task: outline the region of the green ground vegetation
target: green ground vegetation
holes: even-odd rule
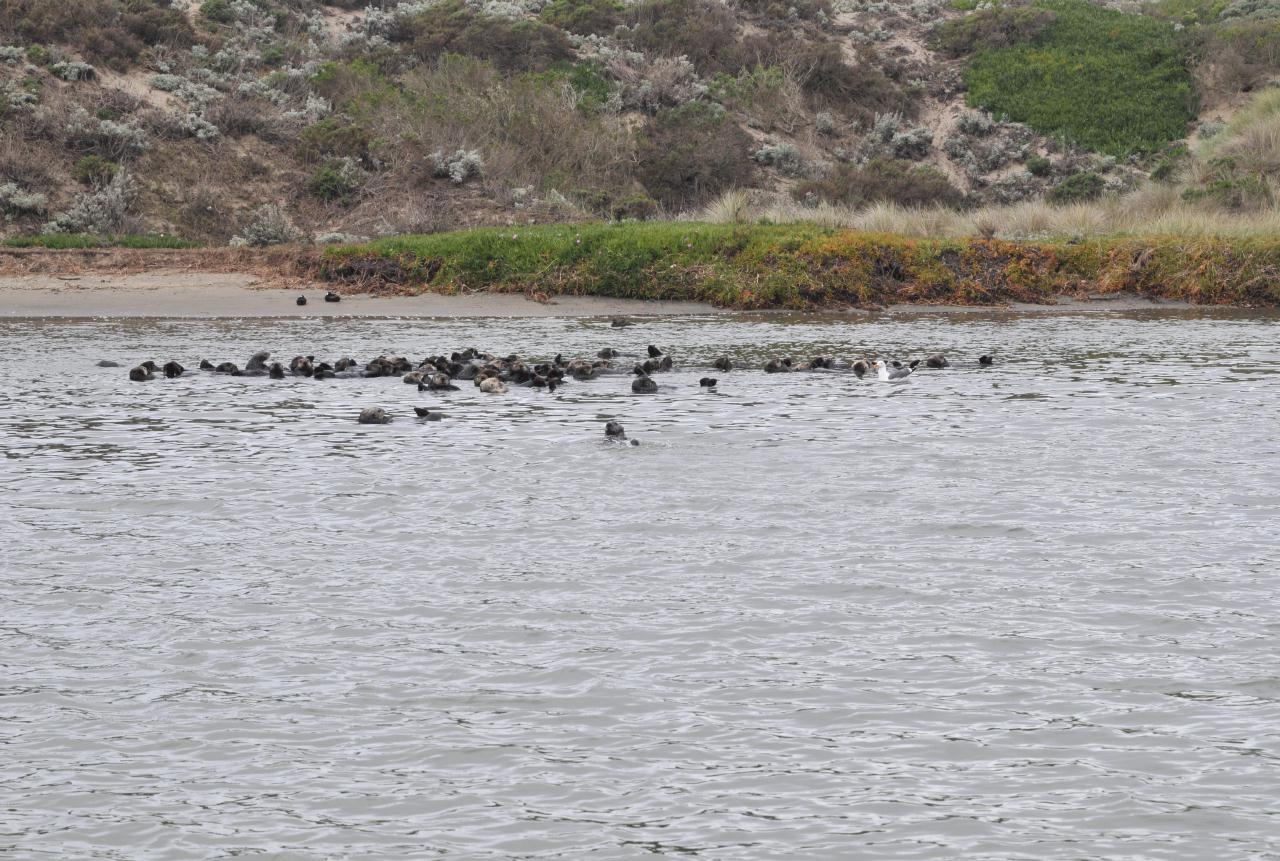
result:
[[[772,308],[813,309],[850,305],[873,306],[899,302],[985,304],[1019,301],[1048,302],[1060,294],[1133,291],[1144,295],[1202,303],[1227,303],[1275,306],[1280,300],[1280,238],[1186,240],[1133,237],[1086,241],[1012,242],[988,239],[916,240],[897,236],[824,228],[813,225],[716,225],[693,222],[655,222],[623,225],[602,224],[474,230],[392,239],[325,249],[318,272],[328,280],[402,292],[538,292],[623,298],[696,300],[743,309]]]
[[[182,249],[198,247],[195,243],[171,236],[141,235],[99,236],[80,234],[18,235],[2,241],[4,246],[16,248],[75,249],[98,248],[160,249]]]
[[[935,39],[940,50],[971,57],[966,73],[969,104],[1028,124],[1043,134],[1063,137],[1088,148],[1117,156],[1155,151],[1186,134],[1188,122],[1195,116],[1196,97],[1189,68],[1188,46],[1171,23],[1151,17],[1121,13],[1081,0],[1039,0],[1028,7],[986,7],[941,27]]]

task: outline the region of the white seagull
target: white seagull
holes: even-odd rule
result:
[[[886,364],[883,359],[877,359],[875,363],[875,367],[879,381],[888,382],[902,382],[914,372],[915,368],[914,364],[910,366],[906,367],[890,369]]]

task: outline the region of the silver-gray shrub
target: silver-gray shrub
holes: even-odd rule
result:
[[[272,204],[264,204],[255,209],[240,235],[233,236],[229,244],[233,246],[248,246],[261,247],[291,242],[297,238],[298,234],[287,214],[279,206]]]
[[[466,150],[460,148],[450,155],[438,150],[432,153],[429,157],[432,167],[433,176],[440,178],[448,178],[455,184],[460,185],[470,180],[482,178],[484,171],[484,161],[478,150]]]
[[[46,209],[48,201],[46,196],[40,193],[25,191],[14,182],[0,184],[0,211],[5,215],[6,219],[23,216],[43,213]]]
[[[71,110],[66,128],[69,143],[78,148],[93,150],[106,157],[116,160],[141,153],[149,148],[149,141],[145,131],[134,123],[99,119],[91,115],[82,107],[77,105]]]
[[[78,61],[61,61],[50,66],[50,73],[64,81],[72,82],[93,79],[96,75],[96,70],[92,65]]]
[[[900,112],[876,113],[870,134],[873,139],[882,143],[890,143],[897,130],[903,122],[903,116]]]
[[[958,117],[956,125],[961,132],[974,136],[984,136],[990,133],[995,127],[996,123],[988,114],[978,111],[965,111]]]
[[[46,234],[72,233],[113,234],[125,232],[131,220],[132,209],[137,197],[136,185],[128,171],[122,169],[117,172],[109,182],[90,191],[77,195],[70,209],[56,215],[41,231]]]
[[[890,145],[894,155],[899,158],[917,160],[927,156],[933,145],[933,133],[925,127],[914,127],[893,135]]]
[[[809,171],[809,164],[798,148],[789,143],[762,146],[752,156],[757,163],[774,167],[785,176],[794,177],[801,177],[807,175]]]

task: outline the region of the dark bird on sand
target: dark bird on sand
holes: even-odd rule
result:
[[[296,300],[296,305],[301,306],[305,306],[307,303],[307,298],[303,295],[299,295]]]
[[[324,301],[330,303],[336,303],[341,301],[341,297],[337,294],[332,291],[330,291],[325,294]]]

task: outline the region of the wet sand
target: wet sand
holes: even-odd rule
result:
[[[207,273],[179,271],[138,274],[28,275],[0,276],[0,317],[16,318],[145,317],[181,318],[254,317],[515,317],[687,315],[723,314],[732,312],[700,302],[650,301],[594,297],[558,296],[544,304],[516,294],[377,296],[366,294],[344,295],[340,304],[322,301],[328,286],[320,284],[286,288],[267,284],[260,276],[240,273]],[[1184,303],[1151,300],[1124,294],[1085,300],[1061,297],[1055,305],[1015,305],[1009,310],[1046,312],[1061,311],[1121,311],[1160,308],[1190,308]],[[889,307],[888,312],[920,312],[961,313],[991,311],[990,307],[906,305]],[[295,304],[300,293],[309,299],[305,307]]]
[[[0,277],[0,317],[180,317],[201,318],[228,317],[473,317],[627,316],[631,315],[724,313],[724,309],[698,302],[658,302],[605,298],[562,296],[544,304],[517,294],[494,294],[391,296],[344,294],[340,303],[323,302],[327,285],[285,288],[263,285],[257,275],[179,272],[131,275],[31,276]],[[305,307],[295,304],[298,294],[309,298]]]

